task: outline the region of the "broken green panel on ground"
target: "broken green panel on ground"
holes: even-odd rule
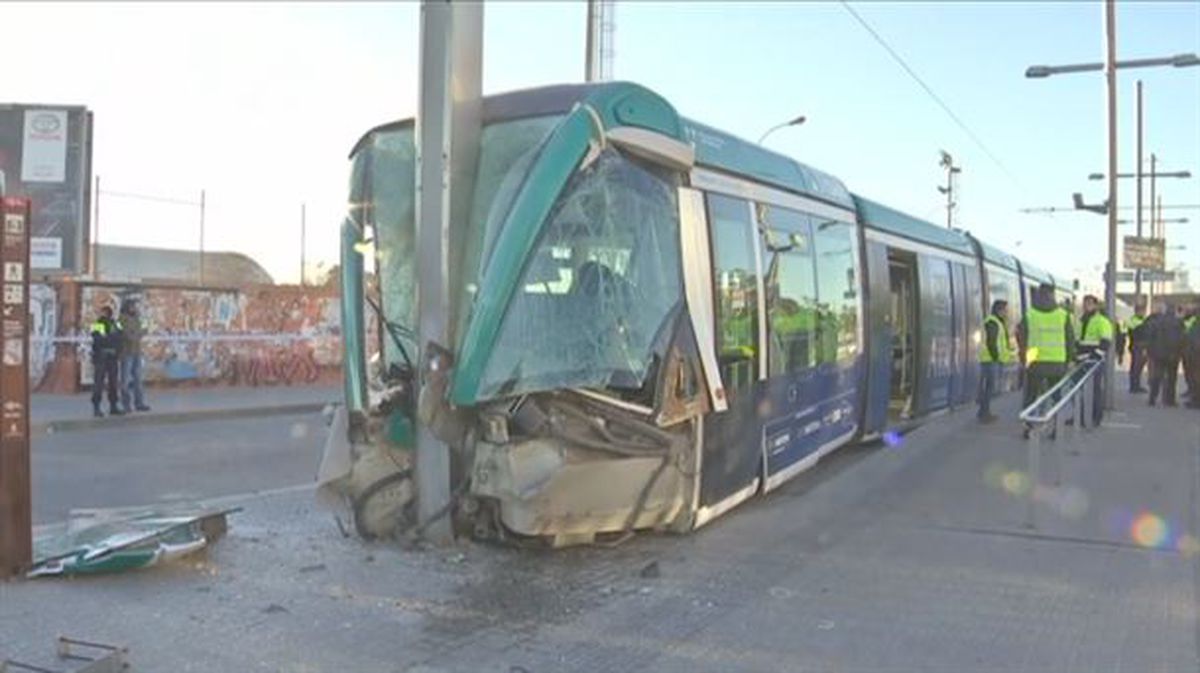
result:
[[[221,536],[226,531],[226,516],[241,508],[224,509],[193,506],[167,506],[73,511],[64,531],[57,531],[41,536],[34,541],[34,561],[28,577],[98,574],[139,569],[180,558],[200,550]]]

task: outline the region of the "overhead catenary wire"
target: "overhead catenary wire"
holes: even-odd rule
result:
[[[839,2],[846,10],[889,54],[901,67],[979,148],[1005,175],[1017,187],[1022,191],[1026,191],[1024,186],[1015,175],[990,149],[982,140],[942,99],[887,41],[845,0]]]

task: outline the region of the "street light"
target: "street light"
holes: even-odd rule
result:
[[[1189,222],[1189,218],[1167,218],[1156,220],[1161,224],[1185,224]],[[1134,223],[1136,220],[1124,219],[1118,219],[1118,225],[1126,225]]]
[[[1107,172],[1108,197],[1104,207],[1108,220],[1108,257],[1104,275],[1105,285],[1105,308],[1109,317],[1115,317],[1116,301],[1117,235],[1117,100],[1117,69],[1122,68],[1133,68],[1163,66],[1183,67],[1200,65],[1200,58],[1193,54],[1180,54],[1165,58],[1116,61],[1116,0],[1104,0],[1105,59],[1104,63],[1097,63],[1051,66],[1042,65],[1029,67],[1024,74],[1028,78],[1044,78],[1052,75],[1103,70],[1105,75],[1108,161]],[[1113,408],[1115,377],[1115,360],[1109,356],[1106,361],[1106,407]],[[1081,197],[1075,196],[1076,206],[1081,205]]]
[[[1143,177],[1168,178],[1176,178],[1187,179],[1193,177],[1189,171],[1185,171],[1142,173]],[[1093,173],[1088,176],[1088,180],[1103,180],[1106,176],[1102,173]],[[1138,177],[1136,173],[1118,173],[1116,177],[1121,179]]]
[[[788,121],[776,125],[770,128],[759,137],[758,144],[761,145],[770,134],[777,130],[787,127],[801,125],[806,122],[806,116],[800,115]]]
[[[1169,57],[1157,58],[1136,59],[1116,62],[1115,67],[1120,69],[1164,66],[1183,67],[1200,65],[1200,57],[1193,53],[1186,53]],[[1028,67],[1025,74],[1026,78],[1044,78],[1057,74],[1067,74],[1081,72],[1100,71],[1104,69],[1104,63],[1089,63],[1058,66],[1037,65]]]

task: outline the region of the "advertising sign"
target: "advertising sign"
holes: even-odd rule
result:
[[[1132,236],[1125,236],[1124,241],[1124,267],[1128,269],[1163,270],[1165,266],[1165,240]]]
[[[24,111],[24,131],[23,135],[21,181],[26,182],[45,182],[60,183],[66,180],[67,141],[67,111],[61,110],[32,109]]]
[[[84,273],[87,269],[90,224],[92,174],[91,165],[91,113],[81,106],[0,104],[0,174],[4,174],[5,192],[8,196],[27,198],[31,207],[29,234],[36,239],[32,268],[39,270],[39,275]]]
[[[32,553],[31,530],[28,343],[29,311],[29,231],[30,209],[28,199],[4,198],[0,200],[4,225],[0,237],[0,259],[2,295],[0,325],[0,579],[18,573],[28,567]]]

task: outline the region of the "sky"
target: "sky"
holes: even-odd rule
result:
[[[1103,56],[1103,11],[1100,2],[854,2],[850,3],[971,131],[977,143],[891,57],[839,2],[665,3],[618,1],[615,8],[614,78],[644,84],[664,96],[684,115],[752,140],[776,123],[803,113],[807,123],[773,133],[766,145],[840,178],[852,190],[925,219],[945,221],[938,150],[947,150],[961,167],[958,224],[1046,270],[1098,287],[1106,249],[1105,217],[1087,213],[1024,214],[1022,208],[1071,205],[1071,193],[1082,192],[1087,202],[1103,202],[1105,185],[1086,176],[1107,169],[1104,76],[1095,72],[1026,80],[1027,65],[1096,62]],[[299,280],[301,203],[306,205],[308,269],[337,261],[337,232],[346,199],[347,152],[362,133],[378,123],[413,115],[417,99],[419,7],[416,3],[46,3],[0,3],[0,23],[29,27],[5,32],[4,102],[82,104],[95,111],[94,169],[105,191],[194,200],[206,192],[205,249],[241,251],[254,257],[281,283]],[[484,93],[583,79],[584,2],[491,2],[485,8]],[[1135,80],[1145,81],[1145,153],[1156,152],[1160,171],[1188,170],[1200,177],[1200,67],[1120,71],[1118,114],[1120,171],[1135,170]],[[1200,52],[1200,2],[1118,2],[1118,60]],[[199,209],[111,195],[101,195],[100,242],[195,249],[199,238]],[[1168,228],[1170,263],[1183,262],[1200,278],[1200,210],[1167,210],[1165,216],[1192,220]],[[1158,181],[1165,204],[1200,204],[1200,178]],[[1136,181],[1123,180],[1117,201],[1132,207]]]

